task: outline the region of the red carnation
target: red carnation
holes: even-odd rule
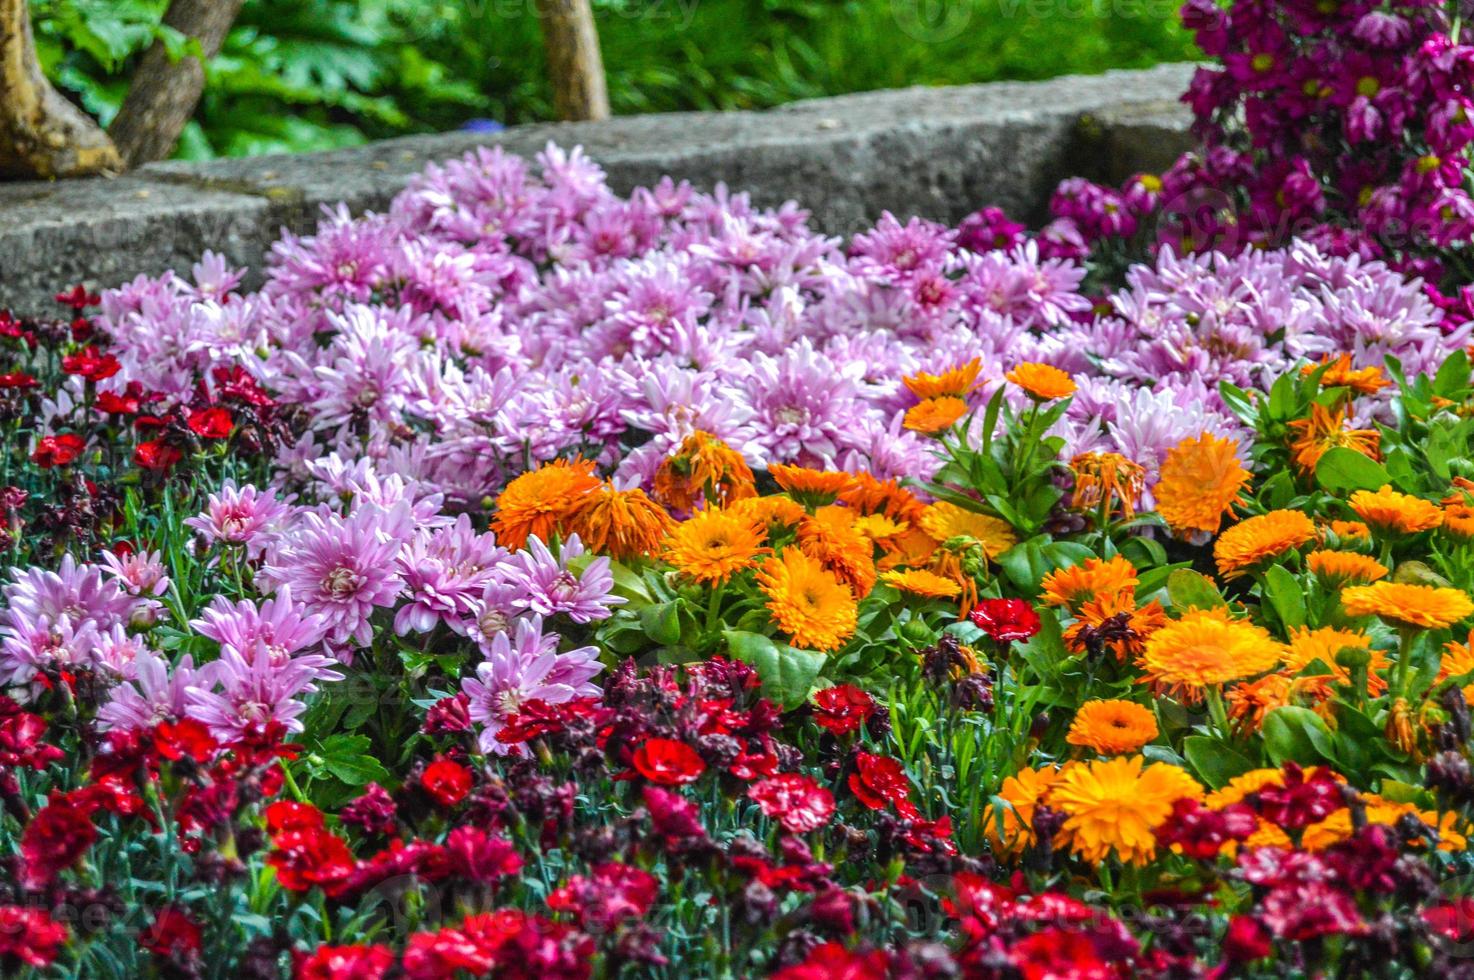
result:
[[[298,953],[295,960],[294,980],[382,980],[394,964],[394,953],[385,945],[362,945],[358,946],[320,946],[310,954]]]
[[[591,876],[575,875],[563,886],[547,896],[547,906],[554,911],[570,911],[576,914],[581,927],[607,932],[626,919],[643,919],[658,896],[659,884],[655,876],[646,871],[618,862],[609,862],[594,866]]]
[[[176,906],[169,905],[159,910],[149,928],[144,931],[139,940],[141,947],[158,956],[181,962],[187,962],[199,957],[202,947],[202,931],[198,922],[186,912]]]
[[[90,346],[63,358],[62,367],[67,373],[81,376],[89,382],[98,382],[114,376],[121,368],[119,361],[111,354],[102,353],[94,346]]]
[[[160,471],[167,471],[183,457],[180,450],[158,439],[139,444],[135,449],[132,459],[135,464],[145,469]]]
[[[839,942],[827,942],[812,948],[803,962],[780,970],[770,976],[770,980],[884,980],[890,975],[888,958],[884,951],[876,950],[867,952],[853,951]]]
[[[657,786],[646,786],[643,791],[643,799],[650,816],[653,829],[669,843],[684,840],[698,840],[705,837],[705,831],[700,819],[699,808],[677,792],[663,789]]]
[[[769,818],[778,820],[784,828],[793,833],[809,832],[827,824],[835,809],[833,794],[810,777],[796,773],[784,773],[753,784],[747,794]]]
[[[1017,599],[985,599],[980,601],[970,614],[971,621],[998,643],[1028,640],[1039,631],[1041,623],[1038,615],[1028,601]]]
[[[210,439],[224,439],[230,435],[234,423],[231,413],[225,408],[215,406],[191,412],[188,417],[188,426],[198,437]]]
[[[420,785],[431,798],[444,807],[453,807],[467,796],[473,785],[473,774],[465,767],[449,759],[438,757],[428,765],[421,776]]]
[[[1223,949],[1225,957],[1232,962],[1242,963],[1254,961],[1268,956],[1272,950],[1271,939],[1262,925],[1249,915],[1236,915],[1230,921],[1224,938]]]
[[[38,890],[49,885],[59,872],[75,863],[91,846],[96,839],[96,831],[85,809],[54,797],[52,802],[34,815],[21,836],[22,882],[27,889]]]
[[[89,306],[98,305],[101,301],[100,295],[89,292],[83,285],[78,284],[70,290],[55,294],[54,299],[58,302],[79,311]]]
[[[315,886],[320,887],[326,896],[332,897],[342,892],[355,869],[355,861],[345,842],[319,827],[284,831],[274,837],[276,848],[265,860],[276,870],[279,883],[288,891],[306,891]]]
[[[471,826],[463,826],[455,829],[446,837],[445,848],[450,857],[456,873],[476,883],[490,883],[501,877],[519,874],[523,864],[522,859],[513,846],[501,837]]]
[[[42,738],[47,730],[47,722],[39,716],[30,712],[18,711],[7,715],[0,714],[0,765],[10,767],[27,766],[38,771],[45,768],[48,764],[64,757],[64,753],[57,747],[42,742]]]
[[[17,906],[0,906],[0,973],[20,972],[14,968],[17,963],[38,968],[46,967],[54,961],[68,936],[67,927],[54,921],[45,911]]]
[[[85,443],[81,436],[71,433],[65,433],[41,438],[31,456],[32,461],[44,468],[50,468],[70,464],[82,453]]]
[[[268,832],[272,837],[291,831],[317,829],[323,829],[325,825],[323,814],[319,809],[311,804],[284,800],[271,803],[264,812]]]
[[[1042,980],[1046,978],[1065,977],[1108,976],[1111,972],[1089,936],[1077,931],[1058,928],[1048,928],[1013,944],[1009,952],[1014,965],[1026,980]]]
[[[33,376],[25,372],[19,371],[0,374],[0,389],[21,390],[34,388],[39,386],[39,381]]]
[[[849,777],[848,784],[851,790],[864,805],[875,810],[884,809],[888,802],[898,805],[909,802],[910,782],[899,762],[891,758],[863,752],[857,753],[855,762],[857,771]]]
[[[704,772],[706,765],[697,752],[685,743],[669,739],[654,738],[646,741],[635,751],[632,762],[636,771],[651,782],[663,785],[678,785],[693,782]]]
[[[143,388],[138,382],[130,382],[122,393],[106,391],[98,394],[94,405],[107,414],[126,415],[136,415],[141,411],[143,404]]]
[[[857,730],[875,711],[875,701],[870,695],[854,685],[843,684],[817,691],[813,698],[815,721],[837,737]]]

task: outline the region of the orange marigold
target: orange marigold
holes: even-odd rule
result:
[[[1133,595],[1138,583],[1137,571],[1129,560],[1119,554],[1109,559],[1089,558],[1080,564],[1056,569],[1045,576],[1041,584],[1041,600],[1050,606],[1061,606],[1073,609],[1085,601],[1120,595]]]
[[[1184,535],[1196,532],[1217,534],[1225,515],[1242,502],[1242,491],[1249,479],[1249,473],[1239,462],[1237,442],[1204,431],[1200,436],[1185,439],[1169,450],[1161,468],[1158,482],[1153,491],[1157,512],[1175,534]]]
[[[1330,531],[1339,539],[1359,539],[1364,540],[1370,538],[1370,528],[1362,521],[1332,520],[1329,524]]]
[[[1016,855],[1034,844],[1036,839],[1033,829],[1035,812],[1061,774],[1077,764],[1071,763],[1062,768],[1022,769],[1017,773],[1003,780],[998,795],[1007,805],[1001,808],[1001,818],[989,805],[983,823],[985,833],[996,852]]]
[[[883,481],[866,472],[851,474],[849,481],[839,494],[839,501],[863,514],[882,514],[895,520],[913,524],[917,523],[926,505],[895,480]]]
[[[1312,473],[1321,457],[1332,448],[1341,447],[1348,448],[1372,459],[1379,459],[1380,433],[1373,429],[1358,429],[1348,428],[1346,408],[1338,408],[1333,411],[1315,402],[1311,408],[1310,418],[1290,421],[1288,427],[1294,437],[1290,444],[1293,462],[1305,473]]]
[[[1117,755],[1135,752],[1158,736],[1158,728],[1153,711],[1133,702],[1124,700],[1094,700],[1082,704],[1076,713],[1066,738],[1068,744],[1086,747],[1104,755]]]
[[[1114,593],[1083,603],[1078,612],[1076,621],[1065,630],[1063,640],[1067,650],[1074,655],[1085,655],[1098,651],[1110,651],[1123,663],[1140,654],[1148,638],[1167,623],[1165,612],[1159,602],[1154,600],[1138,608],[1131,593]]]
[[[767,606],[780,629],[789,635],[794,646],[827,652],[841,647],[853,634],[857,625],[857,608],[850,589],[819,563],[795,547],[783,549],[780,557],[765,561],[757,573],[757,580],[768,600]]]
[[[1268,711],[1291,704],[1292,679],[1282,673],[1271,673],[1255,680],[1235,685],[1226,694],[1229,717],[1242,731],[1259,730]]]
[[[1287,652],[1266,630],[1247,621],[1233,619],[1223,607],[1204,610],[1194,610],[1158,630],[1147,640],[1139,662],[1149,679],[1162,689],[1181,690],[1192,698],[1204,687],[1252,677],[1273,669]]]
[[[1394,624],[1413,628],[1436,629],[1447,627],[1474,614],[1474,604],[1464,592],[1458,589],[1383,581],[1368,585],[1342,589],[1341,599],[1346,612],[1352,616],[1374,615]]]
[[[1322,388],[1339,387],[1347,387],[1361,395],[1373,395],[1390,384],[1379,367],[1373,366],[1360,369],[1354,368],[1351,354],[1343,352],[1333,359],[1329,355],[1317,364],[1310,364],[1302,367],[1302,376],[1308,376],[1321,367],[1326,366],[1320,382]]]
[[[747,519],[756,526],[768,529],[769,533],[780,529],[797,527],[807,516],[807,512],[800,503],[780,493],[758,497],[748,497],[736,502],[727,509],[733,513]]]
[[[712,434],[699,430],[692,433],[657,469],[653,482],[654,497],[675,511],[691,512],[703,499],[708,506],[727,506],[736,501],[756,495],[754,475],[740,453]]]
[[[1146,764],[1140,755],[1085,763],[1068,768],[1048,791],[1045,803],[1066,815],[1060,838],[1075,854],[1092,863],[1101,863],[1114,851],[1123,862],[1143,866],[1155,856],[1157,846],[1155,831],[1168,820],[1178,799],[1203,799],[1203,788],[1184,769],[1165,763]]]
[[[1128,521],[1134,517],[1136,504],[1145,486],[1145,469],[1118,453],[1089,452],[1076,455],[1071,461],[1070,468],[1074,477],[1074,487],[1070,507],[1076,511],[1094,512],[1103,511],[1107,521],[1117,518]]]
[[[977,357],[969,361],[938,374],[920,372],[902,379],[905,386],[920,400],[932,399],[948,396],[961,398],[967,396],[973,390],[981,368],[981,361]]]
[[[568,519],[567,528],[570,533],[576,533],[592,552],[620,560],[654,555],[675,524],[667,512],[647,496],[642,489],[617,490],[612,482],[606,482],[597,490],[589,494]]]
[[[1366,653],[1369,659],[1367,671],[1368,690],[1374,697],[1386,689],[1386,681],[1378,673],[1388,665],[1385,652],[1372,648],[1370,637],[1361,631],[1328,627],[1291,629],[1289,645],[1284,660],[1284,670],[1292,676],[1318,661],[1326,666],[1337,683],[1348,684],[1352,680],[1349,671],[1337,663],[1337,655],[1343,650],[1350,649]]]
[[[1336,586],[1374,582],[1387,576],[1389,570],[1374,558],[1354,552],[1330,550],[1316,550],[1306,556],[1307,568],[1328,583]]]
[[[1474,538],[1474,505],[1466,503],[1446,504],[1443,509],[1442,527],[1451,535],[1463,539]]]
[[[944,543],[954,537],[967,537],[978,541],[987,557],[992,560],[1017,544],[1017,539],[1011,526],[1001,519],[967,510],[947,502],[939,501],[928,505],[919,520],[921,528],[935,541]]]
[[[1276,510],[1246,520],[1224,531],[1215,542],[1214,553],[1220,574],[1227,580],[1242,576],[1266,560],[1277,557],[1300,546],[1315,537],[1315,527],[1309,517],[1299,511]]]
[[[768,471],[780,487],[805,506],[811,508],[831,504],[851,482],[850,474],[840,471],[822,471],[794,465],[774,463],[769,465]]]
[[[600,488],[602,483],[595,474],[593,461],[580,459],[568,460],[559,459],[520,475],[507,484],[496,500],[496,511],[490,525],[501,545],[511,549],[524,548],[529,537],[535,536],[547,543],[561,524],[585,503],[586,498]]]
[[[925,569],[898,569],[881,573],[880,579],[901,591],[925,598],[940,599],[949,599],[958,597],[962,590],[956,582]]]
[[[873,556],[875,547],[870,540],[856,531],[853,526],[854,513],[845,508],[830,505],[818,508],[814,514],[801,522],[798,532],[798,543],[805,553],[821,562],[843,582],[850,587],[856,597],[862,598],[870,592],[876,580],[876,569]]]
[[[1076,385],[1067,373],[1051,365],[1035,362],[1027,362],[1019,365],[1006,374],[1006,379],[1018,386],[1037,401],[1048,401],[1066,397],[1074,393],[1076,389]]]
[[[923,401],[906,411],[904,418],[904,428],[927,435],[936,435],[950,428],[968,412],[968,404],[961,398],[950,396],[940,396]]]
[[[711,509],[701,511],[677,526],[669,535],[664,558],[679,572],[699,582],[717,584],[752,566],[758,557],[771,552],[763,544],[763,534],[749,519],[733,511]]]
[[[1435,528],[1441,524],[1443,515],[1438,506],[1430,501],[1393,490],[1389,484],[1374,492],[1362,490],[1352,494],[1349,502],[1353,511],[1374,530],[1394,534],[1411,534]]]

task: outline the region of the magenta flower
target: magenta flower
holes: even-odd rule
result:
[[[563,614],[580,624],[609,617],[612,607],[625,603],[626,599],[612,594],[614,582],[610,560],[603,557],[593,559],[576,573],[570,564],[584,555],[584,547],[576,534],[563,543],[556,558],[537,536],[530,538],[526,549],[513,556],[518,566],[509,574],[509,581],[524,589],[524,596],[513,601],[516,605],[541,617]]]
[[[229,545],[244,546],[248,557],[255,558],[262,553],[270,536],[284,521],[290,511],[289,502],[249,485],[237,488],[233,480],[227,480],[219,492],[209,495],[204,513],[185,520],[185,524],[198,530],[207,541]]]
[[[599,696],[600,689],[589,681],[602,670],[597,648],[589,646],[561,653],[556,651],[557,637],[542,634],[540,620],[534,619],[518,621],[514,637],[503,631],[492,639],[487,660],[478,666],[474,677],[463,680],[462,689],[469,700],[469,713],[472,721],[482,726],[477,743],[483,752],[492,754],[525,753],[525,746],[511,746],[496,739],[496,734],[525,703],[535,699],[550,704],[564,703],[579,697]]]

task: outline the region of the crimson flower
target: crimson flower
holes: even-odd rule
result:
[[[421,787],[433,799],[442,806],[449,808],[457,804],[467,796],[473,785],[473,774],[465,767],[449,759],[438,757],[427,766],[420,778]]]
[[[1107,976],[1112,972],[1088,936],[1075,930],[1047,928],[1013,944],[1009,952],[1014,965],[1026,980],[1042,980],[1046,978]]]
[[[804,833],[820,828],[828,822],[835,810],[834,795],[810,777],[796,773],[785,773],[754,783],[748,790],[748,797],[757,803],[762,812],[770,818],[775,819],[787,830],[793,833]]]
[[[888,802],[898,806],[909,801],[910,782],[899,762],[891,758],[861,751],[857,754],[855,762],[857,771],[849,776],[848,785],[859,801],[872,810],[884,810]]]
[[[31,461],[45,468],[50,468],[70,464],[82,453],[85,443],[81,436],[73,433],[66,433],[41,438],[31,456]]]
[[[359,827],[367,833],[393,834],[397,827],[397,809],[393,799],[387,791],[377,783],[369,783],[363,794],[343,806],[339,813],[340,822]]]
[[[55,301],[79,311],[89,306],[96,306],[102,301],[99,295],[88,291],[83,285],[79,284],[68,291],[58,292],[54,297]]]
[[[511,843],[501,837],[472,826],[461,826],[452,831],[446,838],[445,847],[456,873],[469,880],[481,884],[494,882],[497,878],[519,874],[524,862]]]
[[[15,390],[33,389],[39,386],[39,382],[34,376],[22,371],[0,374],[0,389]]]
[[[44,968],[55,960],[62,944],[69,937],[66,926],[53,920],[44,910],[12,906],[0,906],[0,972],[11,973],[16,962],[37,968]]]
[[[330,946],[320,946],[310,954],[297,952],[294,967],[294,980],[382,980],[393,966],[395,958],[391,948],[381,945]]]
[[[127,389],[121,393],[107,391],[99,393],[95,401],[95,407],[108,414],[121,415],[136,415],[141,411],[143,403],[141,386],[136,382],[130,382]]]
[[[875,711],[875,701],[869,694],[854,685],[843,684],[817,691],[813,697],[815,721],[836,736],[841,736],[857,730]]]
[[[642,776],[651,782],[662,785],[678,785],[692,782],[699,778],[706,768],[706,764],[694,749],[682,742],[663,738],[654,738],[644,741],[633,755],[632,763],[635,770]]]
[[[649,872],[618,862],[607,862],[595,866],[589,876],[575,875],[563,886],[547,896],[547,906],[554,911],[569,911],[575,913],[581,926],[607,932],[624,919],[643,919],[658,895],[658,880]]]
[[[232,415],[227,409],[217,406],[190,412],[187,422],[188,426],[198,437],[210,439],[224,439],[230,435],[234,422]]]
[[[3,714],[3,704],[0,704],[0,766],[12,767],[27,766],[38,771],[43,769],[52,762],[64,757],[64,753],[57,747],[45,743],[41,740],[48,728],[46,721],[36,714],[17,710],[10,714]],[[13,701],[5,697],[4,701],[14,705]]]
[[[283,800],[270,804],[264,812],[268,833],[273,837],[287,832],[299,830],[324,829],[325,824],[323,814],[317,807],[312,804]]]
[[[1223,949],[1225,957],[1232,962],[1244,963],[1261,959],[1269,955],[1272,950],[1271,939],[1262,925],[1253,917],[1246,915],[1236,915],[1231,919],[1223,941]]]
[[[180,962],[187,962],[199,957],[202,947],[202,931],[198,922],[185,911],[176,906],[168,905],[159,910],[150,926],[139,937],[140,946],[153,954]]]
[[[275,849],[265,861],[276,869],[278,881],[287,891],[306,891],[319,886],[325,895],[332,897],[343,891],[356,868],[354,858],[343,840],[321,828],[290,829],[274,836]]]
[[[885,980],[890,974],[888,958],[884,951],[876,950],[866,952],[850,950],[840,942],[827,942],[812,948],[803,962],[782,969],[771,975],[770,980]]]
[[[22,833],[20,845],[22,860],[22,884],[28,889],[37,890],[50,884],[59,872],[75,863],[92,845],[98,836],[86,810],[54,797],[52,802],[35,814]]]
[[[653,829],[669,843],[684,840],[698,840],[705,837],[705,831],[700,819],[699,808],[677,792],[663,789],[657,786],[649,785],[643,789],[643,799],[650,816]]]
[[[145,469],[160,471],[167,471],[182,458],[182,452],[159,439],[139,444],[135,449],[132,459],[135,464]]]
[[[119,361],[111,354],[101,352],[94,346],[88,346],[77,352],[63,357],[62,366],[67,373],[80,376],[90,382],[98,382],[114,376],[121,368]]]
[[[1023,599],[982,599],[969,615],[970,620],[996,642],[1003,643],[1027,640],[1038,632],[1041,624],[1039,617],[1030,603]]]

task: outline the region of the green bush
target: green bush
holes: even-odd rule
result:
[[[621,113],[700,109],[761,108],[803,98],[914,84],[947,84],[1137,67],[1188,57],[1192,48],[1169,0],[595,0],[614,110]],[[207,94],[180,148],[180,156],[201,157],[329,148],[387,136],[455,128],[478,116],[515,124],[550,117],[550,93],[532,0],[249,0],[222,53],[210,66]],[[33,0],[40,57],[54,81],[105,122],[116,109],[135,58],[157,35],[166,0]]]

